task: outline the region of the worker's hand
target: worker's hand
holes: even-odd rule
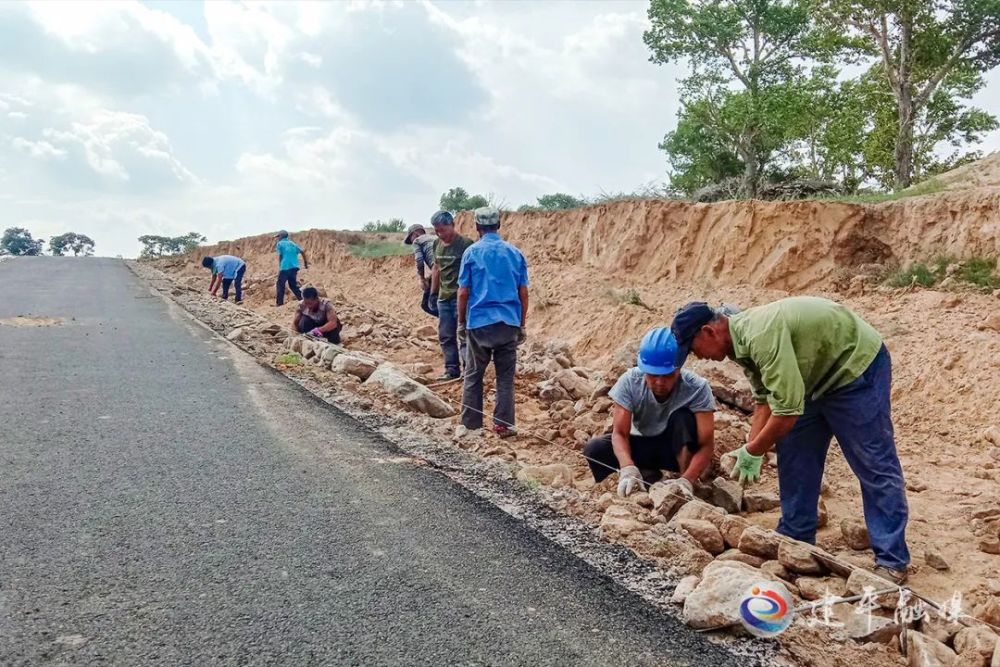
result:
[[[693,499],[694,495],[693,485],[690,481],[684,478],[679,478],[665,481],[665,486],[676,491],[685,498],[689,500]]]
[[[519,327],[517,337],[517,345],[523,344],[526,340],[526,332],[524,326]]]
[[[763,455],[757,456],[750,454],[745,445],[736,452],[736,462],[730,477],[738,480],[741,484],[745,485],[759,481],[763,459]]]
[[[426,292],[430,290],[430,280],[424,277],[420,277],[421,286],[423,291]]]
[[[617,490],[618,495],[622,497],[626,497],[636,491],[640,490],[643,482],[641,474],[637,466],[624,466],[619,472],[619,482]]]
[[[309,333],[309,335],[319,338],[323,337],[325,335],[324,334],[319,327],[312,329]]]
[[[456,330],[456,336],[458,340],[461,344],[465,344],[467,341],[467,335],[466,324],[463,322],[458,322]]]

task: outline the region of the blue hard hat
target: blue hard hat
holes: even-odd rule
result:
[[[678,346],[677,340],[669,328],[662,327],[652,329],[646,333],[640,344],[637,361],[638,368],[644,373],[652,375],[667,375],[673,373],[678,367],[676,362]]]

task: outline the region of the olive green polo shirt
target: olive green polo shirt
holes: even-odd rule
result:
[[[729,318],[729,328],[733,344],[735,361],[743,367],[758,403],[767,403],[775,415],[802,415],[806,399],[814,399],[846,385],[860,377],[878,354],[883,342],[877,331],[851,310],[830,300],[814,297],[791,297],[762,306],[748,309]]]

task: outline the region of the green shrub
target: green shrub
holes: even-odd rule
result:
[[[300,354],[292,352],[280,355],[275,359],[275,363],[281,365],[300,365],[304,363]]]
[[[349,251],[353,256],[363,258],[376,258],[394,256],[399,256],[412,254],[412,249],[397,241],[367,241],[363,243],[349,245]]]
[[[888,282],[895,287],[907,287],[915,283],[925,287],[932,287],[937,281],[937,277],[926,264],[920,263],[916,263],[905,269],[902,269],[890,275]]]

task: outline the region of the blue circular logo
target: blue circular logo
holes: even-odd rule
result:
[[[763,638],[769,638],[779,635],[791,625],[794,615],[794,602],[789,592],[780,582],[761,582],[752,586],[743,597],[740,604],[740,619],[745,629],[752,635]]]

